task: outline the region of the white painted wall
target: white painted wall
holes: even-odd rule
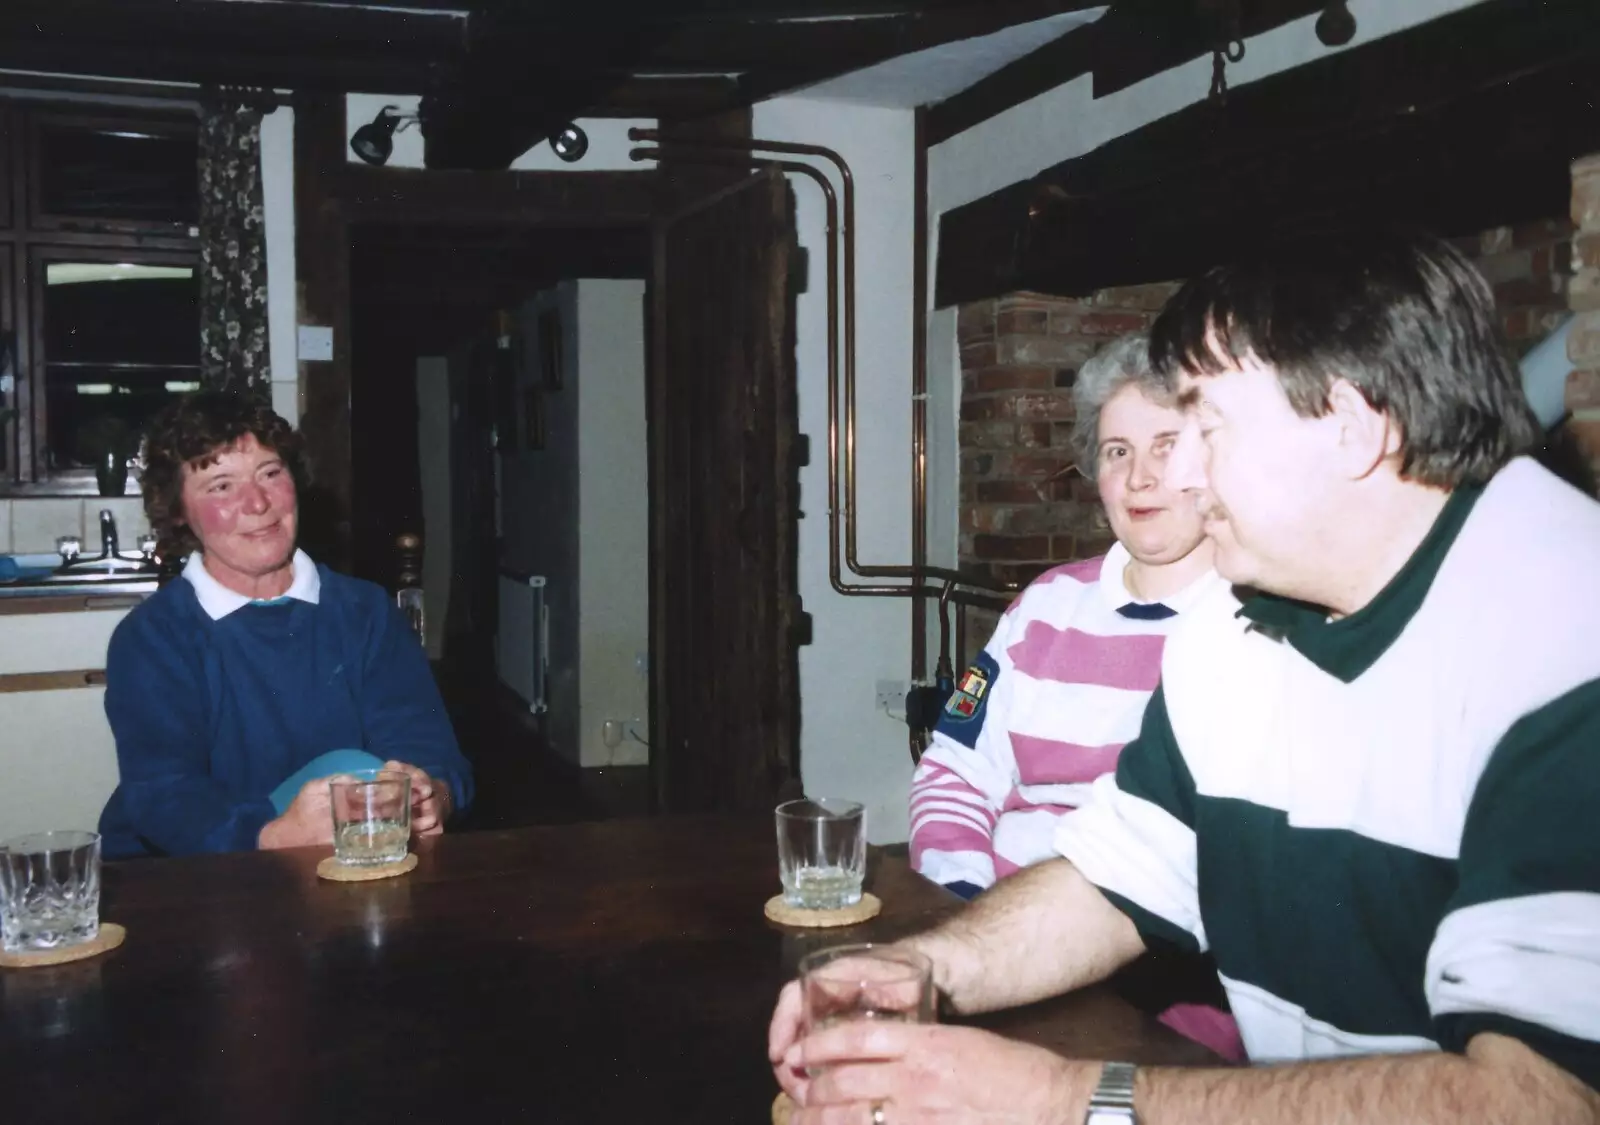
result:
[[[648,666],[637,662],[647,658],[649,643],[649,530],[648,455],[646,421],[644,281],[627,280],[583,280],[577,283],[577,365],[561,394],[577,394],[580,431],[578,454],[580,598],[580,762],[585,765],[644,765],[648,760],[647,746],[626,736],[615,748],[605,746],[601,726],[608,718],[626,723],[648,741]]]
[[[301,386],[296,346],[297,285],[293,172],[294,110],[286,105],[263,117],[261,128],[261,163],[268,288],[269,351],[272,385],[271,399],[274,410],[295,426],[301,414]]]
[[[580,171],[635,170],[654,166],[654,161],[635,162],[628,159],[628,151],[636,146],[626,138],[631,127],[655,128],[656,119],[584,118],[576,121],[589,137],[590,148],[581,161],[570,164],[556,157],[546,142],[540,142],[517,158],[510,166],[512,170]],[[415,114],[420,100],[417,95],[391,95],[357,93],[346,95],[346,132],[349,137],[361,126],[372,121],[385,106],[393,106],[402,114]],[[393,152],[385,167],[402,168],[424,168],[424,141],[420,130],[413,124],[394,134]],[[349,162],[360,162],[347,145],[346,155]]]
[[[930,216],[979,198],[1095,148],[1112,139],[1204,99],[1209,91],[1212,60],[1206,55],[1100,99],[1093,98],[1091,76],[1083,75],[976,125],[929,150]],[[1247,40],[1244,60],[1227,68],[1229,85],[1238,87],[1340,50],[1349,50],[1475,4],[1482,0],[1350,0],[1348,7],[1358,24],[1357,36],[1344,48],[1328,48],[1316,40],[1313,14]]]
[[[810,282],[798,302],[797,347],[800,428],[812,438],[812,464],[801,471],[799,591],[814,621],[814,644],[800,650],[802,780],[809,795],[850,797],[868,805],[869,837],[876,842],[904,841],[908,831],[906,802],[911,770],[906,726],[875,709],[877,679],[907,680],[910,660],[910,607],[907,599],[847,597],[834,592],[828,582],[825,323],[825,232],[820,192],[809,180],[794,177],[800,242],[810,257]],[[837,148],[853,168],[858,191],[858,272],[860,556],[863,563],[907,564],[910,557],[910,455],[914,133],[912,111],[855,106],[795,97],[764,102],[754,108],[753,129],[757,138],[813,142]]]
[[[928,346],[925,358],[928,391],[926,447],[927,455],[927,490],[930,498],[938,496],[939,502],[929,502],[927,528],[928,561],[931,565],[953,568],[957,565],[959,546],[959,513],[957,501],[959,482],[959,452],[958,429],[962,385],[956,321],[956,308],[930,310],[927,322]]]

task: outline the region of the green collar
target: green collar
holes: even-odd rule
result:
[[[1423,602],[1434,578],[1483,490],[1483,485],[1461,485],[1451,495],[1425,538],[1402,568],[1369,604],[1349,616],[1330,622],[1325,608],[1274,595],[1252,592],[1245,596],[1239,614],[1274,635],[1282,638],[1321,669],[1349,684],[1362,674],[1396,641]]]

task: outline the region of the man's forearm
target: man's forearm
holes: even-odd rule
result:
[[[1458,1125],[1462,1122],[1493,1122],[1497,1125],[1593,1125],[1600,1120],[1600,1100],[1583,1084],[1515,1040],[1488,1034],[1474,1038],[1465,1056],[1443,1053],[1383,1056],[1268,1067],[1201,1069],[1152,1069],[1139,1073],[1135,1101],[1141,1125]]]
[[[972,1013],[1022,1005],[1102,980],[1144,951],[1144,945],[1131,921],[1065,860],[1051,860],[1011,875],[945,924],[907,941],[934,962],[936,983],[958,1011]]]

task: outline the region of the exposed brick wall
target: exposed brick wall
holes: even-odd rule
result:
[[[1505,334],[1514,355],[1519,357],[1550,333],[1567,316],[1569,283],[1573,271],[1572,258],[1573,225],[1565,216],[1509,227],[1498,227],[1453,242],[1470,258],[1493,287]]]
[[[1103,290],[1087,298],[1069,299],[1023,292],[962,307],[957,321],[962,363],[960,557],[962,565],[1007,581],[1025,582],[1053,564],[1100,554],[1112,541],[1093,486],[1074,471],[1069,443],[1073,412],[1070,393],[1078,368],[1106,343],[1126,333],[1147,327],[1175,288],[1173,283]]]
[[[1571,217],[1574,228],[1572,262],[1575,272],[1569,288],[1569,307],[1578,315],[1569,338],[1569,355],[1576,369],[1569,377],[1566,392],[1567,407],[1573,412],[1572,428],[1579,441],[1587,448],[1592,462],[1600,469],[1600,153],[1574,162]]]
[[[1025,582],[1050,566],[1100,553],[1112,542],[1094,488],[1072,469],[1068,438],[1072,420],[1071,387],[1078,367],[1110,339],[1148,326],[1177,286],[1174,282],[1103,290],[1089,297],[1070,299],[1025,292],[964,306],[957,317],[963,379],[960,437],[960,564],[1007,581]],[[1592,309],[1589,327],[1573,337],[1573,347],[1588,349],[1568,389],[1569,403],[1600,461],[1600,157],[1578,164],[1572,216],[1495,229],[1454,241],[1493,285],[1509,344],[1518,356],[1549,333],[1567,312],[1570,286],[1572,307]],[[1574,281],[1575,264],[1587,267]]]

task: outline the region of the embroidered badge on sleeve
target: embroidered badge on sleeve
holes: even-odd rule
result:
[[[973,747],[982,728],[988,702],[999,674],[998,664],[988,652],[981,652],[972,665],[959,680],[954,691],[946,703],[936,729],[962,745]]]

